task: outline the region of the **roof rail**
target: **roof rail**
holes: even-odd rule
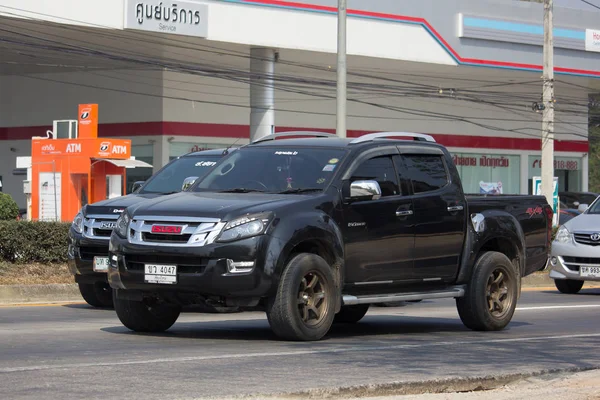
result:
[[[350,142],[350,144],[355,144],[374,140],[379,139],[391,137],[411,137],[417,141],[422,141],[435,142],[435,140],[432,136],[425,134],[406,132],[378,132],[374,133],[368,134],[358,137]]]
[[[250,143],[257,143],[269,140],[274,140],[278,138],[285,137],[291,137],[289,136],[295,137],[300,136],[323,137],[338,137],[334,134],[324,132],[310,131],[289,131],[287,132],[280,132],[265,136],[256,140]]]

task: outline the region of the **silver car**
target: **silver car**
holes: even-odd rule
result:
[[[563,293],[573,294],[579,292],[585,281],[600,281],[600,196],[589,206],[581,204],[578,209],[584,212],[559,227],[552,245],[551,254],[549,262],[550,270],[549,276],[553,279],[558,290]]]

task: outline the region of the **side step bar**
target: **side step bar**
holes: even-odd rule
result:
[[[343,295],[343,305],[347,305],[368,304],[390,302],[416,300],[463,297],[465,293],[465,285],[451,287],[441,290],[392,294],[364,295],[365,296]]]

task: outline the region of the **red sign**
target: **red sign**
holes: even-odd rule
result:
[[[153,225],[151,229],[152,234],[153,233],[166,234],[181,234],[182,232],[182,227],[180,226],[173,226]]]

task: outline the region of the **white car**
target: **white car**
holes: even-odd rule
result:
[[[557,288],[561,293],[575,294],[581,289],[585,281],[600,281],[600,196],[589,207],[585,204],[581,204],[578,209],[584,212],[570,220],[559,228],[553,241],[549,263],[550,267],[550,276],[555,282]]]

